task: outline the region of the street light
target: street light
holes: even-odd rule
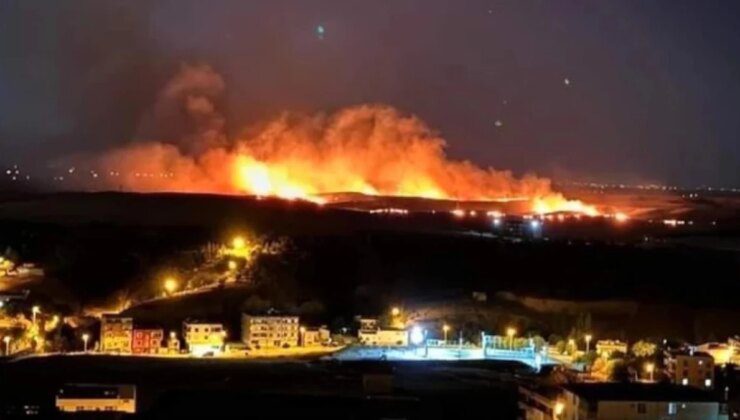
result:
[[[164,280],[164,281],[163,285],[166,292],[170,294],[177,290],[178,286],[177,280],[173,277],[169,277]]]
[[[650,382],[653,382],[654,380],[654,373],[655,367],[654,363],[650,362],[646,362],[644,367],[646,372],[648,373],[650,378]]]
[[[393,317],[396,317],[400,315],[400,308],[398,307],[394,307],[391,309],[391,313]]]
[[[510,345],[510,349],[513,350],[513,339],[516,334],[516,329],[512,327],[508,327],[506,331],[506,335],[509,337]]]
[[[235,271],[237,268],[237,263],[233,260],[229,260],[228,263],[228,269],[231,271]]]
[[[563,402],[562,401],[558,401],[555,403],[554,410],[553,409],[555,418],[557,418],[563,414],[565,406]]]
[[[244,238],[240,236],[237,236],[233,238],[232,243],[233,248],[237,250],[243,249],[246,245],[246,242]]]
[[[444,336],[444,340],[445,346],[447,343],[447,336],[449,329],[450,331],[450,326],[446,324],[444,324],[442,329],[443,329]]]
[[[590,342],[592,338],[592,335],[590,334],[586,334],[584,337],[584,338],[586,345],[586,353],[588,353],[590,348]]]
[[[3,341],[5,345],[5,354],[7,357],[10,353],[9,352],[9,344],[11,340],[11,337],[6,335],[3,339]]]
[[[38,313],[40,313],[40,308],[38,305],[34,305],[32,308],[32,323],[35,324],[36,324],[36,318]]]
[[[82,336],[83,341],[84,345],[84,350],[85,354],[87,352],[88,342],[88,341],[90,337],[88,333],[84,333]]]

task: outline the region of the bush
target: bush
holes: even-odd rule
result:
[[[657,350],[657,345],[653,343],[641,340],[633,344],[632,349],[632,353],[637,357],[649,357],[653,355]]]

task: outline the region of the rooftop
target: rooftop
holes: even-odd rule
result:
[[[565,389],[589,401],[661,401],[684,402],[717,402],[716,398],[709,392],[694,388],[670,384],[622,383],[579,383],[564,386]]]
[[[713,358],[713,356],[708,353],[701,351],[692,351],[684,349],[680,350],[676,350],[667,352],[673,357],[682,356],[696,357]]]

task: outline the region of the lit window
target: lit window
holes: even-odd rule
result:
[[[681,382],[683,386],[684,385],[688,385],[688,380],[687,378],[683,378]]]
[[[712,385],[712,380],[710,379],[705,379],[705,383],[704,381],[705,387],[711,387]]]
[[[668,415],[673,415],[677,414],[677,404],[674,402],[670,402],[668,406]]]

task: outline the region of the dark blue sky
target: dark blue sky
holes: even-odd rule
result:
[[[5,0],[0,3],[0,163],[42,161],[70,154],[104,149],[131,140],[160,88],[183,62],[209,62],[226,79],[228,95],[223,104],[232,131],[285,109],[319,111],[365,102],[385,102],[421,117],[448,139],[450,155],[501,169],[528,170],[561,178],[740,186],[740,1],[555,1],[450,1],[430,0],[406,1],[299,0],[291,1],[57,1]],[[325,27],[323,39],[316,37],[317,25]]]

